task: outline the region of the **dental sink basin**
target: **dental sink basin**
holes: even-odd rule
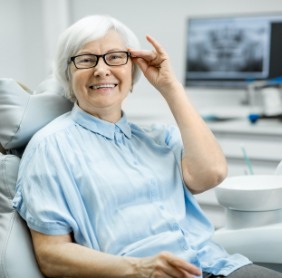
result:
[[[218,201],[225,209],[225,218],[226,222],[224,227],[215,231],[214,240],[223,246],[229,253],[240,253],[246,256],[254,262],[262,265],[282,272],[282,179],[282,175],[250,175],[246,176],[241,176],[229,177],[214,190]]]
[[[216,196],[218,201],[222,206],[232,210],[243,211],[265,211],[281,209],[282,207],[282,176],[276,175],[249,175],[247,176],[241,176],[229,177],[221,184],[215,189]]]

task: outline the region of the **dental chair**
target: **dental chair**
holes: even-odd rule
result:
[[[31,240],[31,236],[26,224],[20,217],[12,206],[12,200],[14,196],[18,170],[21,155],[24,148],[34,133],[53,119],[58,116],[70,110],[73,105],[61,95],[61,89],[51,77],[39,85],[36,91],[31,92],[21,85],[12,79],[0,79],[0,183],[0,278],[44,278],[39,270],[34,254]]]
[[[39,270],[33,250],[30,233],[25,222],[19,216],[12,206],[12,200],[14,195],[20,158],[25,146],[35,132],[56,117],[70,110],[73,104],[61,95],[62,90],[52,78],[41,83],[35,91],[31,92],[12,79],[0,79],[0,215],[0,278],[44,278]],[[242,183],[235,179],[230,184],[227,180],[215,190],[220,204],[226,207],[227,222],[226,227],[216,231],[214,239],[221,244],[231,253],[238,252],[243,253],[255,262],[282,272],[282,223],[281,219],[282,195],[282,163],[277,169],[277,176],[265,179],[253,180],[242,188]],[[248,187],[253,184],[262,184],[262,188]],[[264,188],[268,184],[273,191]]]
[[[282,273],[282,160],[273,175],[253,175],[229,177],[215,189],[216,196],[218,201],[225,209],[226,222],[224,227],[216,231],[214,236],[214,240],[223,246],[229,253],[242,253],[255,263],[272,269]]]

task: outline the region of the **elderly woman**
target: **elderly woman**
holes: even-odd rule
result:
[[[226,175],[226,162],[221,150],[212,134],[195,110],[187,97],[184,89],[173,73],[166,52],[152,37],[146,36],[154,50],[140,50],[137,38],[126,26],[111,17],[101,16],[91,16],[82,19],[67,29],[60,38],[54,72],[65,89],[66,96],[75,102],[72,111],[56,119],[41,130],[33,137],[26,149],[22,159],[14,205],[30,227],[37,260],[43,274],[49,277],[221,277],[255,277],[240,274],[253,272],[253,266],[248,259],[240,255],[230,255],[211,240],[213,229],[192,195],[209,189],[220,183]],[[177,127],[160,125],[143,128],[128,122],[122,108],[122,103],[132,89],[141,71],[148,80],[160,93],[166,101],[177,123]],[[278,277],[266,271],[265,277]]]

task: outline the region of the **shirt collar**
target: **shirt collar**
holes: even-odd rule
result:
[[[117,128],[123,133],[126,137],[131,138],[131,129],[127,120],[126,116],[124,112],[122,112],[122,116],[120,120],[119,121],[115,123],[111,123],[100,119],[91,115],[83,110],[75,103],[75,104],[71,112],[71,116],[74,121],[85,128],[101,135],[109,139],[114,139],[114,135]]]

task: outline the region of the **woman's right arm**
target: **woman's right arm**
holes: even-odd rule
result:
[[[163,252],[153,257],[141,258],[136,258],[120,256],[116,256],[100,252],[74,243],[70,234],[57,236],[47,235],[31,230],[32,237],[35,253],[41,272],[48,277],[77,277],[81,278],[86,277],[136,277],[185,277],[190,278],[201,273],[195,266],[167,252]]]

